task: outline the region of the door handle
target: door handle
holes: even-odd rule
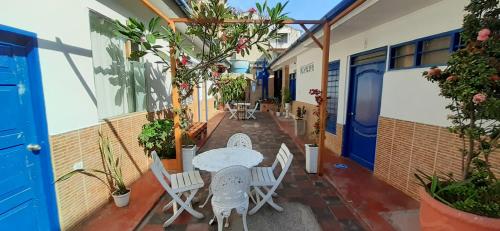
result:
[[[41,150],[41,146],[38,144],[28,144],[27,147],[28,150],[31,151],[39,151]]]
[[[354,116],[354,112],[350,112],[349,114],[350,116]]]

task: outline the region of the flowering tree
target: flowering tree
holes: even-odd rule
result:
[[[168,48],[158,42],[165,39],[170,47],[175,49],[176,68],[176,74],[172,79],[172,84],[180,90],[180,99],[183,109],[179,112],[183,119],[187,118],[186,111],[186,101],[192,94],[194,89],[202,82],[208,80],[214,82],[210,91],[216,95],[218,91],[220,73],[224,71],[219,64],[237,53],[243,55],[248,54],[253,47],[257,47],[259,51],[267,54],[267,50],[270,46],[269,41],[277,36],[277,30],[283,27],[283,21],[288,18],[284,10],[287,4],[277,3],[274,7],[268,6],[266,2],[262,4],[256,3],[256,8],[252,8],[245,12],[241,12],[229,7],[221,1],[217,0],[192,1],[192,12],[191,19],[188,23],[187,36],[194,36],[203,43],[200,53],[196,55],[197,62],[192,62],[183,45],[183,36],[169,27],[161,26],[159,18],[152,18],[147,25],[131,17],[125,25],[118,21],[116,23],[118,34],[140,46],[140,50],[131,53],[131,59],[138,59],[148,54],[156,55],[166,67],[165,72],[171,67],[168,56],[164,51]],[[250,23],[224,23],[232,20],[245,20]]]
[[[451,179],[441,184],[434,180],[431,194],[445,203],[462,210],[489,216],[500,217],[500,184],[490,168],[490,156],[499,146],[498,142],[500,135],[500,79],[498,75],[500,71],[500,64],[498,60],[500,56],[500,22],[499,18],[500,10],[498,0],[471,0],[470,4],[465,8],[468,13],[465,17],[461,37],[463,47],[453,54],[449,60],[447,68],[442,70],[437,67],[432,68],[422,74],[430,81],[437,83],[440,88],[440,94],[452,101],[447,107],[453,114],[449,116],[452,125],[449,130],[459,135],[463,141],[462,175],[460,182]]]
[[[321,90],[317,89],[310,89],[309,92],[309,94],[315,97],[315,100],[317,104],[315,110],[314,108],[313,114],[316,118],[316,120],[313,127],[314,128],[313,132],[312,132],[315,137],[315,139],[316,145],[317,145],[319,141],[320,129],[320,106],[323,100],[321,96]]]

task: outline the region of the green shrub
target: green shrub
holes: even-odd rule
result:
[[[175,150],[174,127],[174,123],[172,119],[159,119],[144,125],[142,130],[138,138],[140,143],[149,153],[152,151],[156,151],[160,158],[165,158],[169,159],[171,158],[175,158]]]

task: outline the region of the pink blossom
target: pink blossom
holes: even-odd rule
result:
[[[141,36],[140,38],[140,42],[146,42],[147,41],[145,36]]]
[[[220,77],[220,73],[215,71],[212,73],[212,74],[214,78],[219,78]]]
[[[238,41],[237,45],[235,50],[236,50],[237,53],[239,53],[247,47],[246,42],[247,44],[248,40],[247,38],[240,38]]]
[[[440,68],[435,67],[428,70],[428,75],[433,76],[440,75],[442,71],[441,70]]]
[[[489,79],[494,82],[497,81],[499,81],[500,79],[500,77],[498,75],[494,75],[489,78]]]
[[[251,14],[254,14],[256,11],[256,9],[252,7],[253,8],[251,8],[247,11]]]
[[[491,31],[487,28],[483,28],[485,29],[481,29],[478,33],[477,40],[480,41],[486,41],[489,37],[491,33]]]
[[[188,63],[188,59],[187,56],[183,55],[181,59],[181,61],[182,65],[186,65]]]
[[[449,82],[450,82],[458,80],[458,77],[456,76],[452,76],[454,75],[450,76],[445,80]]]
[[[487,96],[485,94],[481,93],[478,93],[474,95],[472,100],[474,104],[479,104],[484,102],[485,101],[486,101]]]
[[[184,82],[183,84],[182,82],[180,86],[182,90],[183,88],[184,90],[189,88],[189,84]]]

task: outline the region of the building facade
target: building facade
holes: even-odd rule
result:
[[[337,154],[350,158],[371,171],[376,176],[414,198],[418,199],[417,190],[418,185],[414,175],[417,169],[430,173],[451,173],[455,176],[461,176],[460,148],[460,140],[445,127],[449,125],[446,115],[451,114],[445,108],[447,101],[439,95],[439,87],[422,77],[422,73],[431,66],[444,66],[450,54],[459,47],[459,34],[467,0],[428,0],[424,1],[396,0],[368,0],[332,25],[328,82],[327,121],[325,146]],[[308,135],[312,131],[314,120],[312,113],[316,104],[313,96],[309,95],[309,89],[321,89],[322,51],[309,37],[303,36],[292,48],[272,62],[271,67],[273,71],[280,71],[296,75],[296,99],[293,103],[292,113],[299,107],[305,106],[307,110]],[[331,20],[355,1],[345,0],[327,14],[326,19]],[[492,161],[494,171],[499,172],[500,159],[497,154]],[[321,42],[322,32],[313,29],[315,35]]]
[[[149,161],[137,138],[144,124],[153,119],[165,116],[165,112],[171,105],[171,80],[169,72],[162,73],[163,68],[153,56],[147,56],[139,62],[129,62],[126,57],[132,48],[114,34],[113,29],[114,20],[125,22],[128,17],[134,17],[147,23],[154,14],[139,1],[98,0],[80,1],[67,1],[45,0],[41,1],[17,1],[8,3],[0,16],[0,70],[2,77],[11,76],[0,80],[0,95],[6,104],[2,104],[0,130],[0,158],[4,158],[10,152],[22,154],[27,162],[16,162],[12,159],[2,159],[1,170],[14,165],[17,171],[7,171],[4,182],[25,182],[24,187],[34,192],[27,200],[16,191],[23,188],[12,188],[12,204],[18,203],[13,211],[19,211],[8,216],[12,224],[25,224],[27,229],[36,225],[41,230],[70,230],[109,201],[109,193],[99,181],[89,177],[75,176],[65,181],[54,183],[53,180],[72,170],[80,168],[102,169],[102,165],[98,142],[98,131],[109,137],[115,153],[121,156],[125,181],[129,184],[139,178],[149,167]],[[203,83],[193,100],[192,109],[196,121],[207,121],[214,113],[213,98],[206,95],[207,86]],[[176,1],[150,1],[170,17],[186,17],[185,6]],[[27,216],[40,218],[39,224],[29,224],[21,218]],[[27,207],[23,207],[28,199],[33,202]],[[183,32],[186,28],[181,25],[177,30]],[[32,152],[24,151],[26,145]]]

